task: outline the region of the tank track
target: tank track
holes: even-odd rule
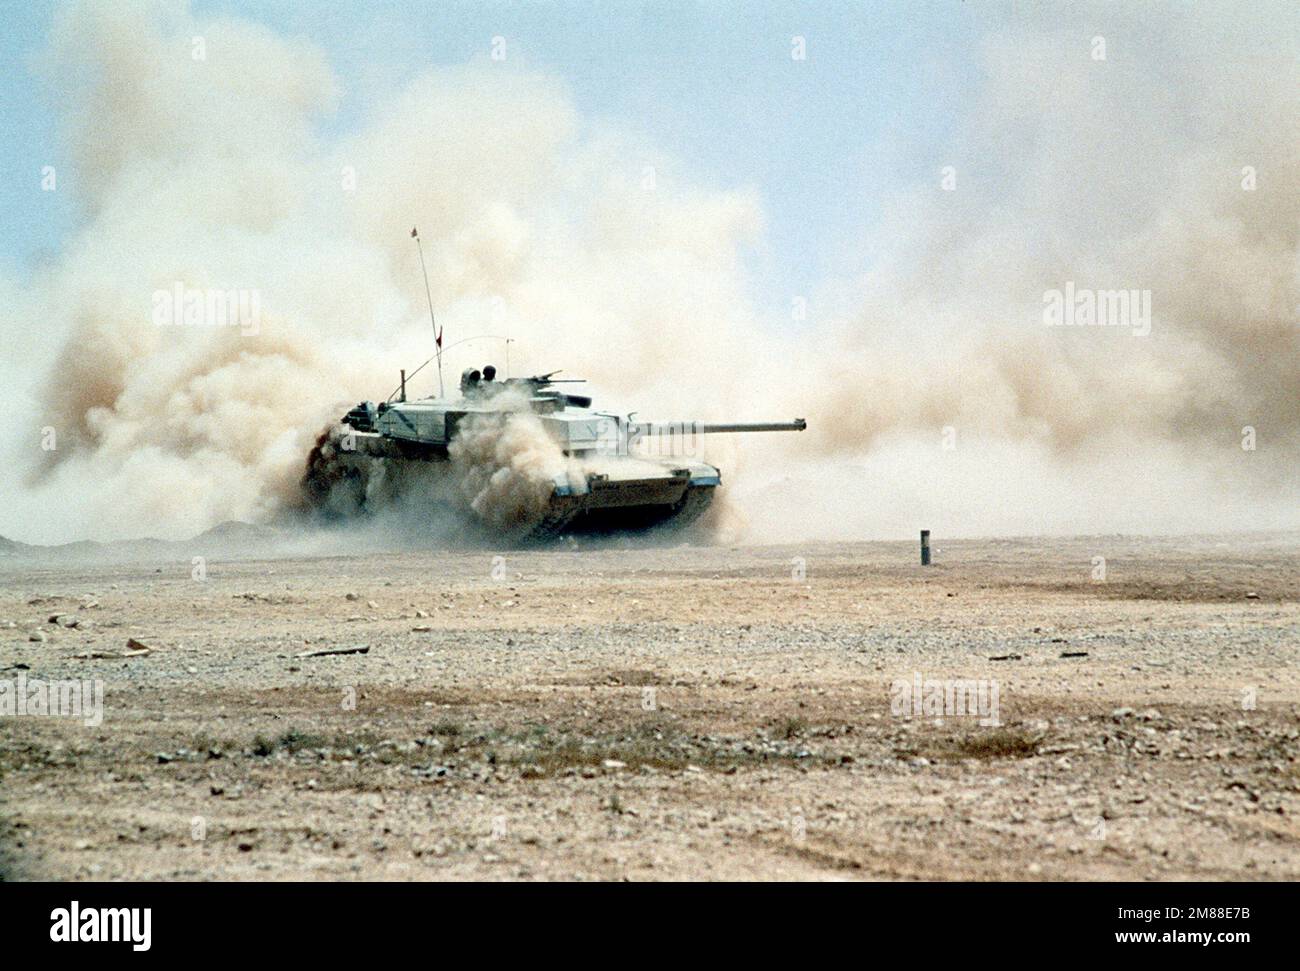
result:
[[[708,508],[713,500],[714,487],[705,486],[688,488],[682,498],[674,508],[674,512],[666,518],[661,528],[674,531],[683,530],[693,525]]]
[[[708,508],[712,500],[714,489],[710,487],[695,487],[687,489],[680,500],[672,506],[657,507],[663,511],[656,514],[653,524],[642,521],[640,525],[621,527],[636,532],[646,529],[661,533],[675,533],[689,529]],[[576,524],[578,532],[590,532],[593,526],[583,514],[585,510],[579,502],[571,505],[566,504],[549,511],[545,518],[523,536],[523,541],[531,544],[551,542],[563,536],[569,527]],[[620,527],[606,523],[603,527],[595,527],[598,532],[618,532]]]
[[[562,535],[564,530],[576,517],[581,510],[579,506],[565,507],[549,512],[546,517],[524,536],[525,542],[547,542],[558,538]]]

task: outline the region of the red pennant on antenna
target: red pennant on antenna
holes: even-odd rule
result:
[[[413,227],[411,231],[411,237],[415,239],[418,235],[417,228]]]
[[[441,348],[442,344],[442,328],[439,328],[438,332],[435,339],[436,345],[437,347]]]

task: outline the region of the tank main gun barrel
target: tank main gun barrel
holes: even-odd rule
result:
[[[787,422],[728,423],[705,423],[700,427],[703,434],[778,431],[801,431],[806,429],[806,421],[802,418]]]
[[[806,429],[806,419],[799,418],[788,422],[711,423],[693,422],[666,423],[662,422],[642,423],[633,423],[629,425],[629,433],[649,436],[656,436],[688,433],[705,434],[792,431],[801,431]]]

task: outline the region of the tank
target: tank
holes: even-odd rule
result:
[[[527,543],[552,540],[569,534],[651,530],[677,532],[696,526],[721,484],[721,470],[699,458],[704,435],[804,430],[806,421],[709,423],[696,421],[645,422],[593,409],[591,397],[567,390],[582,380],[556,378],[560,372],[498,381],[493,366],[463,371],[457,394],[407,400],[405,374],[398,390],[383,403],[360,402],[321,435],[308,460],[301,487],[308,505],[326,516],[355,515],[417,494],[432,519],[452,514],[503,539]]]

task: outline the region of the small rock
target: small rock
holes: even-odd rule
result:
[[[626,763],[622,761],[613,759],[605,759],[603,763],[604,768],[614,770],[622,769],[627,767]]]
[[[1123,707],[1112,710],[1111,715],[1112,719],[1119,721],[1131,716],[1134,714],[1134,709],[1127,707]]]
[[[45,642],[47,639],[47,635],[42,631],[34,631],[29,637],[29,641],[34,642]]]

